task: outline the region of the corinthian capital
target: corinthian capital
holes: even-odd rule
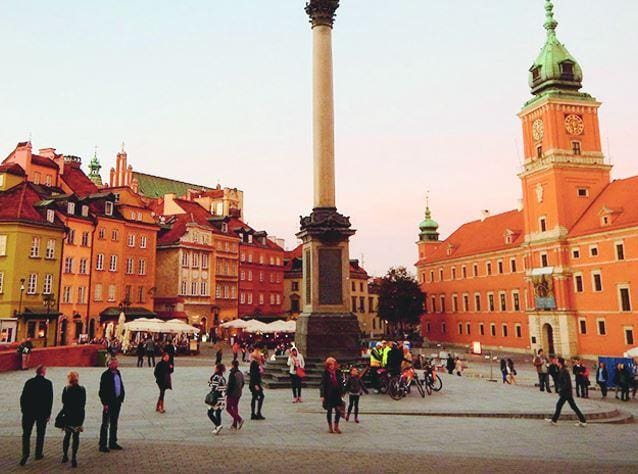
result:
[[[313,28],[316,26],[328,26],[332,28],[334,23],[335,13],[339,5],[339,0],[308,0],[306,4],[305,10],[309,17]]]

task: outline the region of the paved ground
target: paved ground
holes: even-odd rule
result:
[[[404,472],[452,470],[463,472],[559,471],[564,472],[638,472],[637,424],[613,425],[590,424],[587,428],[579,428],[566,420],[553,427],[538,419],[486,418],[435,415],[459,413],[526,413],[539,414],[551,412],[556,398],[529,387],[504,385],[479,379],[444,375],[444,391],[423,399],[415,393],[397,403],[387,396],[371,395],[361,399],[362,423],[342,425],[344,435],[327,435],[324,416],[320,409],[317,391],[306,391],[303,405],[291,405],[289,390],[267,391],[264,411],[267,421],[248,422],[240,432],[225,430],[217,438],[210,435],[211,424],[205,415],[204,397],[207,391],[210,360],[203,358],[178,359],[173,391],[167,395],[167,412],[161,415],[153,411],[157,393],[151,369],[132,367],[134,360],[126,359],[122,370],[127,396],[120,419],[120,442],[126,450],[107,454],[97,452],[100,409],[97,393],[100,368],[83,368],[78,370],[89,395],[85,432],[82,436],[79,458],[82,471],[119,472],[130,468],[142,472],[155,471],[159,468],[176,471],[233,472],[270,472],[283,467],[292,472]],[[0,374],[0,468],[3,472],[16,470],[46,472],[70,468],[59,464],[62,433],[50,426],[43,461],[31,461],[24,469],[18,466],[20,429],[18,399],[22,384],[31,374],[14,372]],[[583,401],[578,404],[589,413],[620,408],[637,412],[638,403]],[[54,383],[56,396],[54,413],[60,408],[59,397],[68,369],[50,368],[48,376]],[[245,393],[241,406],[243,416],[249,411],[249,400]],[[380,414],[398,412],[404,416]]]

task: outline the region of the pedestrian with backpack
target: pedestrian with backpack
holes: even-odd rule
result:
[[[223,428],[221,416],[222,412],[226,405],[226,393],[227,383],[224,377],[225,367],[222,363],[215,366],[215,371],[209,380],[210,392],[206,397],[205,402],[209,407],[207,414],[209,418],[214,424],[213,435],[218,435]]]

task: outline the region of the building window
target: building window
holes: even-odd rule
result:
[[[181,282],[181,293],[182,295],[186,295],[187,293],[187,282],[183,280]],[[219,287],[216,288],[219,289]],[[218,295],[217,297],[219,297]]]
[[[101,227],[98,230],[98,239],[100,240],[104,240],[105,238],[105,228]]]
[[[544,252],[540,254],[540,259],[541,267],[548,267],[549,265],[548,261],[548,257],[547,253]]]
[[[259,305],[263,305],[264,303],[264,295],[265,294],[261,293],[259,295]]]
[[[113,229],[111,233],[111,240],[114,241],[118,241],[119,239],[119,232],[117,229]]]
[[[55,240],[53,239],[48,239],[45,252],[45,258],[48,259],[54,259],[55,257]],[[2,255],[1,248],[0,250],[0,255]]]
[[[138,303],[144,303],[145,301],[145,293],[144,288],[145,287],[142,286],[138,287]]]
[[[243,271],[240,271],[240,280],[243,281],[245,280],[245,271],[241,270]]]
[[[545,217],[541,217],[539,220],[539,224],[540,232],[546,232],[547,230],[547,224],[546,219]]]
[[[65,257],[64,261],[64,265],[63,272],[66,273],[72,273],[73,271],[73,258],[71,257]]]
[[[126,263],[126,274],[133,274],[134,270],[133,268],[134,266],[134,259],[132,258],[127,258]]]
[[[81,208],[81,215],[84,217],[88,217],[89,207],[86,205],[82,205]]]
[[[634,345],[634,341],[633,328],[631,327],[625,327],[624,330],[625,340],[625,344],[633,346]]]
[[[53,275],[51,274],[45,274],[44,276],[43,289],[43,294],[47,295],[52,293],[52,289],[53,281]]]
[[[488,295],[488,309],[491,313],[492,312],[496,309],[495,308],[494,294],[490,293]]]
[[[512,293],[513,301],[513,305],[514,311],[518,312],[521,308],[520,303],[520,296],[518,292],[519,291],[516,291]]]
[[[7,235],[0,235],[0,256],[6,256],[7,244]]]
[[[81,260],[80,258],[79,269],[79,273],[82,274],[88,274],[88,259],[84,258],[82,258]]]
[[[582,275],[578,274],[577,273],[574,277],[575,291],[578,293],[582,293],[584,290],[583,283],[583,279]]]
[[[114,302],[116,299],[116,287],[114,284],[110,284],[108,288],[108,301],[110,302]]]
[[[616,259],[619,260],[624,260],[625,258],[624,245],[621,241],[621,243],[616,243],[615,247],[616,253]]]
[[[86,287],[79,287],[78,290],[78,298],[77,303],[80,304],[86,304]]]
[[[572,141],[572,151],[574,155],[581,155],[581,142],[577,141]]]
[[[434,271],[430,271],[430,282],[434,282]]]
[[[466,331],[467,335],[471,335],[471,325],[468,321],[466,324]]]
[[[491,262],[487,262],[486,265],[486,273],[488,276],[492,274],[492,269]]]
[[[577,188],[577,196],[580,197],[587,197],[589,196],[589,192],[588,188]]]
[[[446,332],[447,326],[446,328],[446,323],[444,322],[441,323],[441,328],[442,334],[445,334]]]
[[[4,274],[4,272],[0,272],[0,294],[4,293],[3,292]]]
[[[602,276],[600,272],[596,271],[597,272],[592,272],[592,287],[594,292],[601,292],[602,290]]]
[[[63,303],[67,304],[71,302],[71,286],[64,286],[63,288],[62,299],[62,303]]]
[[[507,324],[503,324],[502,327],[502,333],[503,337],[508,337],[508,328]]]
[[[503,261],[499,260],[497,263],[497,267],[499,275],[504,273],[504,268]]]
[[[589,247],[590,252],[590,256],[593,257],[598,256],[599,252],[598,250],[598,246],[597,245],[593,245]]]
[[[249,292],[247,295],[247,304],[252,304],[253,302],[253,296],[252,292]]]
[[[462,323],[458,323],[458,334],[461,335],[463,334],[463,325]]]
[[[543,150],[542,145],[537,145],[536,150],[537,154],[537,158],[542,158],[543,154]]]
[[[445,295],[441,295],[440,298],[440,305],[441,313],[445,313],[446,311],[445,299]]]
[[[128,234],[127,243],[128,246],[131,247],[135,247],[135,244],[136,238],[135,234]]]
[[[432,313],[436,313],[437,312],[436,303],[436,299],[433,295],[431,298],[431,309]]]
[[[105,270],[104,269],[104,254],[100,253],[96,255],[96,270],[101,271]]]
[[[94,291],[94,301],[102,301],[102,297],[103,287],[101,283],[97,283],[95,286]]]
[[[579,321],[579,330],[580,334],[586,335],[587,333],[587,326],[586,319],[582,318],[580,318]]]
[[[457,295],[453,295],[452,298],[452,312],[456,313],[458,310],[458,297]]]
[[[117,255],[112,255],[110,256],[109,271],[113,272],[117,271]]]
[[[463,296],[463,310],[464,312],[468,312],[469,310],[469,295],[465,294]]]
[[[598,319],[597,321],[598,335],[606,335],[606,329],[605,320],[603,319]]]
[[[204,270],[208,269],[208,261],[209,263],[208,255],[206,254],[201,254],[201,268]]]
[[[90,246],[89,245],[89,233],[87,232],[83,232],[81,238],[81,246],[86,247]]]
[[[495,337],[496,335],[496,327],[494,323],[491,323],[490,326],[490,330],[491,336]]]
[[[467,268],[466,266],[462,266],[462,277],[463,279],[467,278]]]
[[[249,270],[248,273],[248,281],[252,281],[253,279],[252,270]]]
[[[199,268],[199,258],[200,254],[196,252],[193,252],[192,257],[192,268]]]
[[[191,282],[191,295],[196,296],[198,293],[198,286],[197,282],[193,282],[195,281]]]
[[[522,338],[522,328],[520,324],[516,324],[515,327],[515,333],[517,338]]]
[[[142,235],[141,237],[140,235],[140,248],[144,249],[147,248],[147,236]]]
[[[479,293],[477,293],[474,295],[475,303],[475,310],[476,312],[480,312],[481,310],[481,297]]]
[[[443,269],[439,269],[439,281],[443,281],[444,279]]]
[[[108,201],[106,202],[105,203],[105,214],[108,216],[112,216],[113,214],[113,202]]]
[[[506,304],[506,294],[503,292],[502,291],[499,295],[500,303],[500,311],[504,312],[507,311]]]
[[[32,237],[32,241],[30,249],[30,257],[35,258],[39,257],[40,255],[40,243],[41,239],[38,237]]]
[[[426,333],[430,333],[431,331],[431,325],[430,321],[427,321],[425,325],[426,329]]]
[[[477,277],[478,275],[478,266],[477,264],[473,264],[473,277]]]
[[[481,336],[485,336],[485,334],[484,323],[479,323],[479,333]]]
[[[181,263],[182,267],[188,267],[189,265],[189,252],[182,250],[182,254]]]
[[[69,229],[66,240],[66,243],[70,245],[74,245],[75,237],[75,230],[73,229]]]
[[[138,262],[138,274],[141,275],[146,275],[146,261],[144,258],[140,258]]]
[[[451,277],[454,281],[456,278],[456,269],[457,268],[453,267],[451,269]]]
[[[581,258],[580,257],[580,252],[579,248],[576,248],[572,249],[572,258],[577,259]]]
[[[621,311],[626,312],[630,312],[631,310],[630,289],[627,287],[620,287],[619,290],[620,307]]]
[[[33,273],[29,274],[29,275],[27,287],[27,294],[28,294],[32,295],[36,293],[37,289],[37,274]]]

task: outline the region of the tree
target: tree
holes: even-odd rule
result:
[[[378,315],[382,320],[386,320],[392,327],[395,333],[399,329],[404,332],[406,328],[418,323],[420,317],[423,312],[425,296],[422,292],[416,279],[407,271],[405,267],[392,267],[382,279],[379,288],[379,292]]]

